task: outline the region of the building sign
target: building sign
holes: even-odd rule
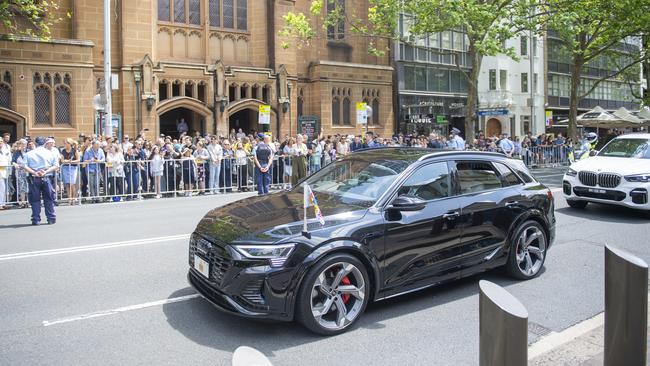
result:
[[[553,111],[549,110],[548,110],[546,111],[545,112],[545,122],[547,127],[548,127],[552,126],[553,122]]]
[[[363,125],[367,124],[368,115],[367,104],[362,102],[358,103],[356,103],[356,108],[357,124],[359,124]]]
[[[490,109],[488,110],[479,110],[477,113],[478,116],[497,116],[506,115],[510,114],[508,109]]]
[[[447,124],[450,122],[447,120],[447,116],[443,115],[437,115],[436,118],[436,123],[439,124]]]
[[[270,125],[270,113],[271,109],[270,105],[260,105],[259,108],[259,124],[264,125]]]
[[[303,135],[307,135],[307,141],[311,141],[317,138],[319,134],[320,130],[320,121],[319,117],[315,116],[301,116],[298,120],[298,128],[297,132]]]

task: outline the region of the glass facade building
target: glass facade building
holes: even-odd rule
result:
[[[410,32],[411,17],[403,13],[399,19],[398,26],[401,37],[405,42],[398,41],[393,44],[396,93],[395,107],[396,119],[399,132],[410,134],[427,134],[434,131],[447,134],[452,126],[464,130],[464,118],[467,96],[468,82],[464,73],[468,73],[472,66],[471,61],[467,56],[467,36],[461,31],[448,31],[417,37],[413,36]]]

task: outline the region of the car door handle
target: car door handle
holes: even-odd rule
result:
[[[519,205],[519,202],[517,201],[510,201],[505,204],[505,207],[513,207]]]
[[[460,216],[458,212],[452,212],[444,214],[442,216],[443,219],[454,220],[458,217]]]

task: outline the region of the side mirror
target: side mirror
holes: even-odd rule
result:
[[[599,152],[599,150],[591,150],[589,154],[589,156],[597,156]]]
[[[397,211],[419,211],[425,208],[426,202],[418,197],[407,195],[401,195],[396,198],[388,208],[389,209]]]

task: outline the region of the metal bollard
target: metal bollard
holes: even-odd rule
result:
[[[626,252],[607,246],[605,246],[605,313],[604,328],[605,334],[604,357],[604,366],[610,366],[627,365],[625,366],[646,365],[647,353],[647,316],[648,294],[648,265],[641,259]]]
[[[269,359],[263,354],[259,351],[253,348],[245,346],[239,346],[235,351],[233,355],[232,362],[232,366],[273,366]]]
[[[482,280],[479,284],[480,292],[479,302],[480,314],[480,345],[479,350],[480,366],[522,366],[527,365],[527,355],[528,347],[527,340],[528,312],[521,302],[501,287],[491,282]]]

